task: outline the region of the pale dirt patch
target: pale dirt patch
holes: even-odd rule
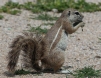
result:
[[[86,24],[84,28],[84,29],[83,33],[80,28],[76,33],[69,35],[68,40],[68,44],[66,54],[66,60],[64,66],[73,66],[72,70],[74,70],[78,68],[81,68],[87,66],[92,66],[92,65],[97,69],[101,69],[101,58],[95,58],[95,56],[101,56],[101,43],[97,43],[99,42],[99,39],[97,38],[101,37],[101,12],[96,12],[92,13],[83,13],[85,17],[84,20]],[[9,46],[13,38],[14,38],[18,35],[24,30],[28,30],[30,27],[27,25],[30,24],[32,26],[39,26],[39,25],[44,22],[40,21],[31,19],[28,19],[33,16],[34,17],[37,15],[27,11],[23,11],[19,16],[16,16],[7,14],[3,14],[5,18],[2,20],[0,20],[0,78],[6,78],[8,77],[3,74],[6,70],[7,71],[6,67],[7,63],[7,61],[6,57],[10,49],[9,50]],[[22,76],[16,76],[13,78],[65,78],[67,77],[63,74],[57,74],[45,73],[41,76],[26,75]],[[89,1],[94,2],[100,1],[101,3],[101,0],[86,0]],[[2,4],[1,2],[0,5],[4,4],[4,3],[9,0],[2,0]],[[55,15],[59,16],[61,14],[57,14]],[[49,13],[52,14],[54,13]],[[73,77],[68,77],[71,78]]]

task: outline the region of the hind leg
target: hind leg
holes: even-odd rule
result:
[[[65,60],[64,51],[58,48],[53,49],[51,52],[50,52],[48,56],[41,60],[42,62],[42,67],[45,69],[49,69],[50,68],[54,70],[54,72],[57,72],[61,67],[64,63]]]

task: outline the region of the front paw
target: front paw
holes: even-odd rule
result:
[[[82,21],[80,24],[80,27],[84,27],[85,25],[84,21],[83,23]]]

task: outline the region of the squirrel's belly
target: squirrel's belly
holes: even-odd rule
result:
[[[57,45],[56,47],[57,47],[65,51],[67,47],[68,36],[67,32],[66,34],[64,30],[63,29],[62,34],[60,40]]]

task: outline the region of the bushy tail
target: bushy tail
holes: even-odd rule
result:
[[[13,73],[15,71],[15,67],[19,57],[20,51],[22,47],[21,40],[25,37],[21,36],[17,36],[19,37],[15,38],[10,47],[11,48],[13,48],[11,50],[8,54],[8,63],[7,67],[10,73],[11,71]]]
[[[27,58],[33,59],[32,55],[33,56],[34,54],[35,56],[35,51],[34,53],[37,43],[37,41],[33,38],[32,37],[31,33],[30,35],[26,33],[24,33],[24,36],[20,36],[22,35],[16,37],[12,43],[10,47],[11,49],[11,50],[8,54],[8,63],[7,67],[9,71],[9,72],[14,73],[16,65],[18,61],[18,60],[21,50],[25,51],[23,52],[28,56],[25,58],[29,57]],[[30,55],[31,55],[31,56],[30,56]]]

